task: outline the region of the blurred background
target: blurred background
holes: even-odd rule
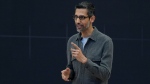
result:
[[[26,0],[1,0],[0,3],[0,84],[69,84],[71,83],[64,82],[61,78],[61,72],[66,66],[67,61],[66,58],[66,47],[67,41],[69,37],[76,33],[76,29],[74,24],[74,20],[72,19],[72,15],[74,15],[74,6],[83,0],[80,0]],[[109,84],[148,84],[150,77],[150,60],[150,33],[149,35],[150,27],[150,0],[86,0],[92,2],[96,8],[96,20],[93,25],[97,27],[100,31],[106,34],[111,37],[114,43],[114,58],[111,79],[110,77]]]

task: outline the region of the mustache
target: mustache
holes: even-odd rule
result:
[[[83,25],[80,23],[75,24],[81,26]]]

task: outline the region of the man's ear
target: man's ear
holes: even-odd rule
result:
[[[91,22],[93,23],[94,22],[96,17],[93,15],[90,19]]]

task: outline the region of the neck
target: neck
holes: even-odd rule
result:
[[[94,30],[92,26],[88,27],[90,28],[86,28],[88,29],[86,30],[80,33],[83,35],[81,36],[85,38],[88,37],[92,34],[93,30]]]

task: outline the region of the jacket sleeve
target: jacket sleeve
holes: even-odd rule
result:
[[[72,64],[71,62],[68,66],[67,64],[68,69],[69,67],[71,71],[70,74],[69,78],[68,78],[70,81],[74,79],[75,73],[72,66]]]
[[[107,41],[106,41],[103,47],[102,58],[100,59],[100,63],[98,64],[94,62],[89,59],[88,59],[86,63],[84,64],[86,69],[87,69],[96,77],[102,80],[103,81],[108,80],[110,76],[112,67],[113,55],[113,44],[111,39]]]
[[[70,40],[70,38],[67,44],[67,66],[66,67],[70,68],[71,72],[69,78],[67,79],[72,80],[73,80],[75,75],[75,74],[72,63],[71,59],[72,59],[70,48],[71,47],[70,43],[71,45]]]

